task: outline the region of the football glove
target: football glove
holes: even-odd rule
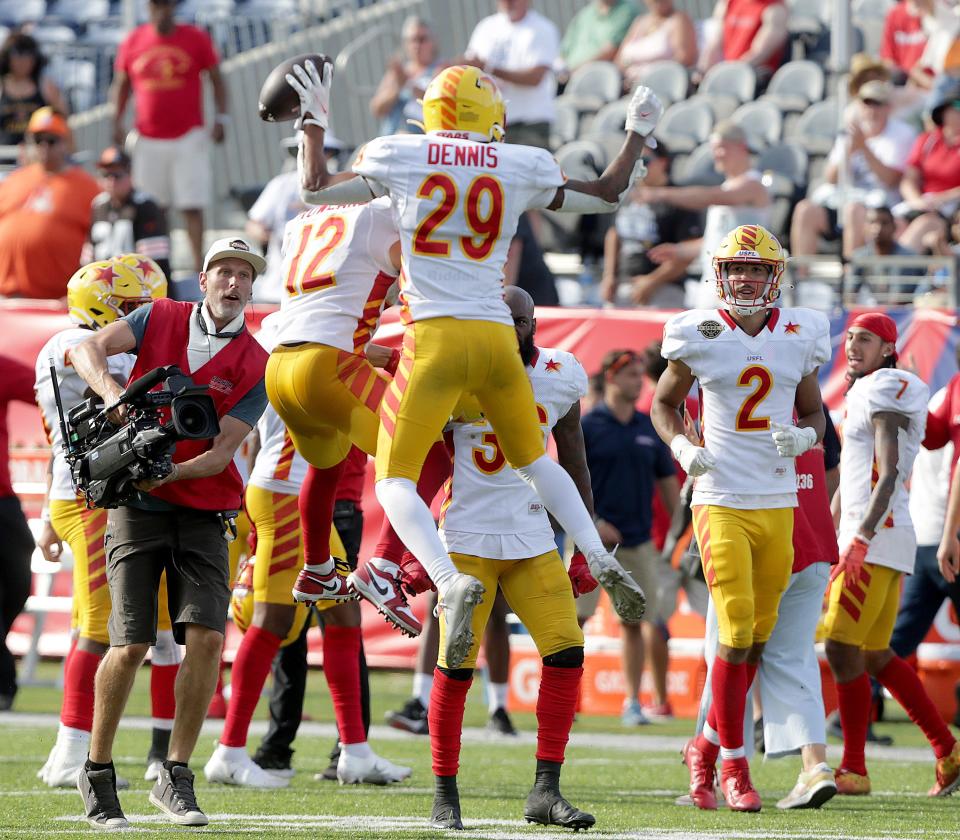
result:
[[[659,99],[651,88],[641,85],[635,89],[627,109],[625,124],[626,131],[636,133],[643,136],[650,135],[656,127],[663,113],[663,106]]]
[[[686,473],[695,478],[703,475],[714,468],[716,464],[715,458],[703,447],[698,446],[693,443],[684,435],[677,435],[671,443],[671,451]]]
[[[817,431],[811,427],[800,427],[771,422],[772,437],[780,456],[786,458],[794,458],[806,452],[817,443]]]
[[[845,573],[844,586],[848,588],[857,585],[860,579],[861,573],[869,548],[869,540],[857,533],[840,555],[839,563],[833,567],[830,577],[831,584],[841,573]]]
[[[573,592],[575,598],[592,591],[599,585],[598,581],[594,578],[590,571],[585,557],[582,552],[576,551],[572,556],[568,572]]]
[[[329,100],[333,68],[331,63],[323,63],[322,77],[312,60],[306,60],[303,65],[294,65],[291,73],[285,74],[285,79],[300,98],[300,117],[295,124],[295,129],[299,130],[305,125],[315,125],[326,130],[328,125]]]

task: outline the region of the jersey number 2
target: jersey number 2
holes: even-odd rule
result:
[[[463,208],[467,224],[473,236],[462,236],[458,238],[461,249],[469,259],[481,261],[490,256],[500,236],[504,209],[504,192],[499,179],[489,175],[480,175],[473,179],[467,190]],[[444,173],[434,173],[424,179],[417,192],[418,198],[432,200],[439,192],[439,203],[417,226],[413,240],[413,250],[415,254],[438,257],[450,257],[451,239],[434,235],[454,212],[458,202],[458,192],[456,184],[450,176]]]
[[[737,413],[735,427],[736,431],[747,432],[768,430],[770,417],[766,416],[754,416],[754,412],[769,393],[773,385],[773,374],[767,369],[759,365],[754,365],[746,368],[742,371],[737,381],[738,386],[746,388],[753,388],[752,392],[745,398]]]
[[[346,232],[346,220],[341,216],[329,216],[316,229],[314,224],[305,225],[302,229],[297,250],[290,264],[285,283],[285,288],[289,297],[337,285],[335,273],[322,271],[321,266],[326,259],[341,242]],[[301,269],[302,257],[311,239],[315,239],[320,245],[309,262]]]

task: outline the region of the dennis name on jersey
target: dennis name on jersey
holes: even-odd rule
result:
[[[479,144],[468,146],[429,142],[428,147],[428,165],[434,165],[496,168],[498,164],[497,150],[491,146],[484,146]]]

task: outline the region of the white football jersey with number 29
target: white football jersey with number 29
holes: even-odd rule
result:
[[[780,457],[771,435],[771,423],[792,424],[796,389],[801,379],[832,358],[829,322],[821,313],[801,308],[772,309],[769,320],[757,336],[747,335],[725,310],[693,310],[673,316],[665,325],[662,354],[666,359],[684,361],[698,380],[702,391],[702,432],[706,449],[716,458],[716,467],[696,480],[692,503],[718,505],[742,509],[796,506],[796,476],[793,459]]]

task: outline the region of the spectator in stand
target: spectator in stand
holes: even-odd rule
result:
[[[646,0],[648,13],[636,18],[620,45],[614,60],[624,77],[624,90],[629,91],[640,81],[643,71],[652,63],[661,60],[674,60],[691,69],[697,62],[697,40],[695,28],[687,12],[675,9],[674,0]]]
[[[686,270],[699,257],[701,261],[701,281],[686,285],[686,302],[688,306],[710,308],[718,305],[715,276],[712,264],[712,254],[728,231],[742,224],[769,225],[771,197],[761,179],[761,173],[753,168],[746,134],[741,127],[729,121],[722,121],[714,127],[710,140],[716,170],[724,176],[723,184],[714,187],[694,186],[641,187],[638,200],[648,202],[662,201],[682,209],[706,211],[702,237],[676,243],[664,242],[650,249],[649,256],[657,264],[680,263],[674,270]]]
[[[657,615],[659,556],[651,538],[654,491],[659,492],[667,513],[672,515],[679,491],[671,451],[659,438],[648,415],[640,413],[634,406],[644,385],[645,358],[631,350],[613,350],[604,357],[601,369],[604,387],[603,398],[581,421],[599,534],[608,550],[619,544],[617,558],[645,592],[647,599],[646,616]],[[626,690],[621,721],[626,727],[649,723],[639,703],[640,682],[644,667],[644,639],[654,628],[646,620],[635,624],[621,623],[622,661]],[[594,612],[599,595],[598,590],[578,597],[577,608],[581,623]]]
[[[209,36],[203,29],[173,21],[176,0],[148,0],[150,21],[129,33],[118,48],[111,99],[114,110],[113,141],[122,147],[125,143],[124,116],[131,91],[135,97],[135,138],[132,151],[133,182],[152,196],[166,209],[174,208],[182,212],[191,245],[195,270],[200,272],[203,259],[204,208],[210,203],[212,191],[212,170],[209,157],[209,139],[218,144],[223,142],[225,126],[229,121],[226,87],[220,72],[218,55]],[[202,106],[202,76],[205,72],[209,76],[217,113],[211,135],[205,130]]]
[[[165,212],[146,194],[134,188],[131,176],[131,161],[121,147],[111,146],[102,151],[97,164],[102,192],[93,200],[92,217],[88,237],[81,252],[80,265],[129,253],[142,254],[154,260],[170,281],[170,241]]]
[[[654,188],[669,186],[670,154],[664,143],[660,143],[657,148],[647,152],[644,159],[647,170],[645,177],[620,208],[605,236],[603,275],[600,298],[607,304],[632,304],[663,308],[682,308],[684,300],[684,278],[687,265],[679,261],[667,261],[658,265],[648,255],[649,250],[660,243],[672,243],[699,237],[702,233],[702,213],[677,207],[665,201],[646,202],[639,199],[643,187]]]
[[[537,11],[530,9],[530,0],[497,0],[498,12],[479,21],[470,38],[465,55],[464,62],[481,68],[496,79],[508,108],[506,142],[548,149],[551,126],[555,119],[556,80],[552,69],[559,55],[559,32],[555,24]]]
[[[946,221],[960,204],[960,80],[955,82],[937,90],[931,100],[930,117],[935,127],[917,138],[907,160],[907,166],[900,184],[900,191],[904,201],[894,208],[894,214],[910,220],[909,224],[899,237],[900,244],[918,253],[924,246],[924,239],[946,229]]]
[[[613,61],[619,47],[639,11],[633,0],[593,0],[579,11],[569,23],[561,41],[560,52],[565,68],[566,77],[582,65],[592,61]]]
[[[923,25],[923,18],[933,11],[933,0],[901,0],[887,12],[880,48],[880,56],[892,72],[897,83],[902,84],[908,80],[924,88],[929,88],[932,80],[919,67],[914,74],[915,68],[924,52],[928,37]]]
[[[34,112],[27,126],[27,143],[35,162],[15,170],[0,185],[0,296],[52,299],[65,297],[67,281],[79,265],[81,250],[90,226],[92,200],[99,190],[95,179],[70,161],[68,151],[71,135],[65,118],[47,105]]]
[[[11,709],[17,690],[15,659],[6,646],[6,637],[14,621],[22,610],[30,591],[31,575],[31,557],[34,547],[34,541],[13,488],[9,467],[9,444],[7,424],[7,407],[12,401],[34,404],[33,371],[19,361],[0,355],[0,525],[3,535],[3,547],[0,551],[0,712]]]
[[[423,118],[421,99],[430,81],[445,66],[438,58],[438,50],[434,34],[428,23],[419,16],[411,15],[404,22],[401,30],[403,45],[403,52],[389,57],[386,71],[370,103],[371,113],[381,121],[379,133],[385,135],[400,133],[423,133],[419,125]]]
[[[0,145],[16,145],[23,142],[30,117],[35,110],[47,105],[62,113],[67,113],[66,103],[57,85],[44,71],[47,61],[33,37],[20,31],[9,34],[0,51]]]
[[[519,219],[516,232],[509,248],[507,261],[504,267],[504,285],[515,285],[525,290],[532,297],[535,306],[559,306],[559,299],[554,275],[546,263],[542,249],[537,241],[526,212]]]
[[[860,303],[873,306],[878,301],[894,303],[908,303],[917,290],[918,282],[899,282],[897,278],[922,277],[926,271],[920,267],[886,266],[874,264],[867,266],[856,265],[859,259],[873,257],[898,256],[917,257],[917,252],[904,247],[895,240],[895,225],[893,215],[888,207],[882,206],[866,210],[865,225],[866,243],[851,254],[854,265],[855,287]]]
[[[699,77],[695,74],[695,79],[698,83],[703,74],[719,61],[743,61],[755,67],[760,85],[765,84],[785,59],[789,33],[787,24],[789,13],[784,0],[718,0],[709,24],[711,28],[698,65]]]
[[[810,197],[799,202],[794,211],[791,227],[790,243],[792,256],[817,254],[819,237],[831,240],[843,236],[843,255],[847,258],[864,243],[864,224],[867,206],[892,206],[900,201],[899,185],[917,133],[910,125],[891,116],[892,86],[887,82],[876,80],[861,85],[856,92],[855,106],[849,116],[846,132],[838,136],[829,156],[825,172],[825,181]],[[841,170],[846,172],[843,188],[839,186]]]

